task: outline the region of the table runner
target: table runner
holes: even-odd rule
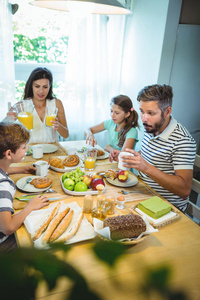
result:
[[[46,160],[48,161],[50,157],[50,156],[54,155],[52,156],[66,156],[67,154],[67,150],[58,143],[52,143],[52,145],[56,145],[58,148],[58,150],[57,151],[53,153],[43,154],[43,158],[39,159],[34,159],[32,155],[27,155],[25,156],[23,161],[26,162],[30,162],[28,161],[33,162],[39,160]],[[29,145],[33,145],[35,144],[31,144]]]
[[[53,171],[54,170],[49,169],[48,174],[47,176],[52,180],[52,184],[51,188],[57,192],[58,193],[49,193],[48,192],[47,197],[59,197],[59,199],[65,199],[72,196],[63,193],[63,192],[60,181],[60,176],[59,178],[58,173]],[[22,201],[14,199],[13,203],[13,207],[16,211],[17,210],[24,208],[26,206],[27,202]],[[16,183],[20,178],[29,176],[29,174],[13,174],[10,176],[15,183],[16,185]],[[22,194],[29,194],[27,193],[17,189],[15,195],[15,197],[21,197]]]

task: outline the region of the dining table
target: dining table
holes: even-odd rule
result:
[[[100,238],[98,235],[91,239],[78,242],[71,244],[72,249],[67,254],[63,253],[61,257],[81,272],[85,278],[90,288],[96,292],[102,300],[113,299],[118,300],[127,299],[164,299],[162,298],[151,298],[145,297],[142,287],[145,283],[145,274],[149,268],[158,268],[162,266],[167,266],[170,270],[170,275],[169,283],[172,290],[177,291],[182,291],[188,299],[199,299],[200,291],[200,227],[182,212],[172,206],[177,213],[178,217],[171,221],[156,227],[157,231],[149,234],[140,242],[126,245],[126,252],[117,262],[114,269],[111,272],[106,265],[94,257],[94,253],[91,252],[91,248]],[[138,182],[134,185],[129,187],[124,186],[124,190],[135,192],[125,195],[126,200],[124,209],[115,209],[115,215],[123,214],[127,214],[140,202],[155,196],[161,196],[147,185],[135,175],[134,175]],[[61,177],[64,172],[57,172],[50,168],[47,175],[52,181],[52,188],[56,193],[45,194],[49,197],[54,197],[59,198],[54,201],[50,201],[50,204],[60,201],[66,204],[76,202],[81,209],[83,205],[84,196],[74,195],[65,193],[61,185]],[[71,282],[64,278],[59,280],[56,286],[53,290],[49,291],[45,284],[41,283],[37,289],[36,295],[36,299],[61,300],[67,298],[71,291],[72,287]],[[71,150],[77,150],[81,163],[80,167],[84,169],[84,160],[81,149],[87,146],[85,140],[78,141],[65,141],[53,144],[57,146],[57,151],[45,154],[40,160],[48,160],[52,156],[67,156]],[[24,224],[15,233],[17,241],[19,247],[35,247],[28,230]],[[94,172],[104,172],[110,169],[118,170],[118,164],[115,162],[110,163],[108,155],[103,159],[97,159]],[[105,196],[113,196],[115,199],[121,195],[122,187],[116,186],[110,183],[105,178],[106,188],[104,192]],[[16,214],[27,205],[27,202],[18,200],[25,192],[17,188],[13,205]],[[31,155],[27,155],[22,162],[12,165],[17,166],[28,165],[36,161]],[[27,174],[11,174],[10,176],[16,184],[20,178],[27,176]],[[90,214],[85,214],[88,221],[93,225],[93,219]],[[94,200],[94,207],[96,204],[97,194],[92,196]]]

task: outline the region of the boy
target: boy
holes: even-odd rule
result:
[[[9,167],[13,163],[21,162],[23,158],[27,149],[26,145],[30,138],[30,134],[23,125],[12,123],[6,123],[0,122],[0,252],[8,252],[16,247],[16,241],[14,236],[14,232],[22,225],[24,221],[27,216],[31,211],[39,209],[48,205],[50,200],[45,196],[37,196],[31,199],[26,206],[22,211],[14,215],[13,204],[13,199],[16,189],[14,182],[10,178],[7,172]]]

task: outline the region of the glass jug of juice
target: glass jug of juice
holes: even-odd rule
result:
[[[22,100],[22,102],[17,103],[15,106],[15,110],[16,110],[18,114],[18,118],[19,122],[20,122],[29,130],[33,129],[33,114],[32,114],[34,109],[34,105],[28,101],[24,100]]]

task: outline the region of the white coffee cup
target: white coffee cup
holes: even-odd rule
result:
[[[34,145],[30,148],[32,148],[32,152],[33,158],[38,159],[43,157],[43,146],[39,144],[38,145]]]
[[[32,165],[36,167],[36,176],[40,176],[43,177],[47,176],[47,174],[49,166],[47,161],[38,161],[36,162]]]
[[[118,157],[118,168],[121,170],[130,170],[130,168],[125,167],[122,165],[126,163],[122,162],[122,158],[120,157],[125,156],[133,156],[135,155],[129,152],[120,152],[119,156]]]

